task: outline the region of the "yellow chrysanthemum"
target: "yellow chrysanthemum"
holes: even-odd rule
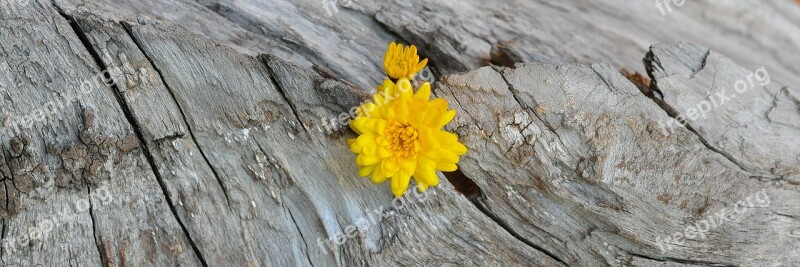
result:
[[[391,189],[394,195],[398,197],[403,195],[413,177],[420,191],[424,191],[430,186],[435,186],[440,183],[435,171],[456,171],[460,155],[467,153],[467,148],[458,141],[457,135],[443,130],[444,126],[456,116],[455,110],[448,110],[448,102],[440,97],[430,100],[431,92],[430,84],[426,82],[414,94],[410,80],[401,77],[396,84],[387,78],[378,88],[378,92],[373,96],[373,102],[359,107],[357,117],[350,122],[350,126],[359,136],[348,141],[352,152],[357,153],[356,163],[361,167],[360,176],[370,176],[374,183],[382,183],[391,177]]]
[[[392,42],[384,56],[384,67],[387,75],[394,80],[398,80],[402,78],[406,78],[412,80],[416,74],[426,66],[428,59],[425,59],[419,62],[419,57],[417,54],[417,48],[413,45],[404,48],[403,45]]]

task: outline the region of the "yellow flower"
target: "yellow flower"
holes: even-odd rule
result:
[[[352,152],[357,154],[356,162],[361,168],[359,172],[361,176],[371,176],[371,180],[377,184],[382,183],[391,177],[391,190],[396,197],[403,196],[413,176],[419,191],[424,191],[430,186],[435,186],[440,183],[435,171],[456,171],[460,155],[467,153],[467,148],[458,141],[458,135],[442,130],[456,115],[455,110],[448,110],[448,102],[441,97],[430,100],[431,92],[430,84],[425,82],[415,94],[410,81],[402,77],[396,84],[387,78],[378,88],[378,92],[373,96],[373,102],[360,106],[357,111],[357,117],[350,122],[350,126],[359,136],[348,141]]]
[[[412,80],[416,74],[426,66],[428,59],[425,59],[420,62],[416,47],[413,45],[404,48],[403,45],[392,42],[389,47],[384,56],[384,67],[387,75],[394,80],[398,80],[402,78],[406,78]]]

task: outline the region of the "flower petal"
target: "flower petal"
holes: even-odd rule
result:
[[[414,175],[415,180],[419,184],[424,184],[428,186],[435,186],[439,184],[439,179],[434,170],[426,170],[418,169],[416,173]]]
[[[370,176],[368,175],[372,174],[375,169],[377,165],[368,165],[370,166],[365,166],[360,169],[359,171],[359,175],[363,177]]]
[[[410,181],[411,176],[406,174],[399,174],[401,175],[396,175],[391,178],[391,189],[395,197],[399,197],[403,195],[408,188]]]
[[[445,172],[452,172],[458,169],[456,165],[455,164],[451,164],[446,163],[442,164],[437,164],[437,165],[436,169]]]
[[[426,82],[422,84],[418,90],[413,96],[422,99],[427,100],[430,98],[431,92],[431,86],[429,82]]]
[[[376,165],[376,167],[372,174],[371,181],[376,184],[380,184],[386,181],[388,178],[383,171],[380,165]]]
[[[373,156],[368,156],[364,154],[360,154],[356,159],[356,164],[360,166],[372,165],[376,164],[380,162],[380,158]]]
[[[450,110],[438,116],[433,122],[432,121],[431,127],[438,129],[442,128],[444,126],[451,121],[456,115],[456,111],[454,110]]]

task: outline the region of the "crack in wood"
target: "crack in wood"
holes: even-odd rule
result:
[[[123,108],[126,116],[133,127],[140,141],[141,146],[153,172],[157,179],[164,195],[176,220],[178,221],[192,248],[204,267],[208,265],[198,246],[193,239],[185,225],[178,215],[167,189],[159,170],[143,136],[138,123],[131,113],[130,109],[125,103],[119,95],[117,100]],[[159,74],[160,79],[164,83],[165,87],[169,88],[164,78],[152,60],[147,55],[132,32],[130,26],[125,23],[120,24],[137,46],[143,55],[145,55],[152,66]],[[192,134],[187,121],[187,127],[194,142],[197,146],[197,142]],[[204,154],[203,157],[211,170],[214,170],[213,166],[209,163]],[[226,192],[224,186],[220,183],[224,193]],[[219,182],[219,176],[214,172],[215,176]],[[173,100],[179,106],[173,95]],[[229,201],[226,193],[226,201]],[[202,151],[198,145],[198,150]],[[116,87],[115,92],[119,91]],[[185,115],[182,119],[186,120]]]
[[[566,266],[570,266],[570,265],[552,252],[537,244],[525,238],[514,230],[511,226],[495,214],[488,209],[479,201],[475,199],[469,199],[479,210],[493,221],[499,226],[515,238],[520,241],[532,248],[543,253],[553,259]]]
[[[139,141],[139,144],[161,189],[163,194],[167,200],[168,205],[174,217],[181,227],[189,243],[192,247],[194,252],[203,266],[208,266],[198,247],[193,240],[186,227],[177,214],[177,213],[162,179],[148,148],[139,126],[126,103],[119,94],[119,89],[115,84],[112,87],[116,101],[119,105],[128,121],[132,127]],[[53,3],[56,10],[65,20],[67,20],[86,51],[91,55],[94,60],[97,67],[103,70],[107,70],[104,65],[101,58],[93,48],[85,33],[77,23],[73,17],[63,12],[57,4]],[[102,262],[107,265],[109,260],[107,255],[103,256],[105,254],[98,243],[96,243],[98,251],[100,252]],[[95,232],[95,242],[98,242],[99,238]],[[94,222],[94,217],[92,214],[93,229],[95,229]],[[134,38],[132,34],[130,38]]]
[[[284,206],[290,217],[294,225],[297,230],[300,237],[303,243],[305,250],[305,254],[309,263],[312,267],[314,266],[314,262],[312,260],[310,255],[309,254],[308,244],[292,212],[291,213],[291,209],[288,205],[284,205]]]
[[[277,82],[276,78],[276,74],[272,67],[268,63],[266,57],[260,56],[259,60],[265,67],[269,73],[269,80],[276,89],[276,90],[280,95],[283,101],[288,105],[294,116],[306,134],[308,139],[312,139],[310,137],[311,134],[305,123],[303,121],[295,105],[286,94],[285,90],[280,83]]]
[[[172,98],[172,100],[176,105],[186,126],[190,136],[195,145],[208,166],[211,170],[222,190],[226,200],[227,205],[230,207],[230,198],[227,190],[214,165],[212,165],[196,138],[192,130],[192,128],[182,108],[173,91],[167,82],[162,72],[144,49],[137,37],[133,33],[132,25],[126,22],[121,22],[122,26],[136,45],[140,51],[145,57],[153,68],[158,74],[160,79]]]
[[[87,185],[87,190],[89,205],[89,212],[92,223],[93,234],[95,241],[96,246],[101,259],[101,262],[104,267],[112,266],[112,261],[108,256],[105,249],[101,249],[101,245],[102,243],[99,235],[97,229],[97,221],[94,214],[94,204],[92,200],[93,199],[90,186]]]
[[[766,174],[750,169],[730,154],[723,150],[713,146],[701,133],[686,120],[681,120],[679,112],[664,100],[665,96],[659,87],[657,78],[655,72],[654,64],[662,69],[664,68],[658,57],[651,50],[645,55],[644,62],[648,75],[652,79],[651,87],[654,91],[659,92],[661,97],[656,97],[653,95],[643,94],[654,102],[672,118],[680,122],[679,125],[683,126],[697,137],[700,142],[709,150],[723,157],[736,166],[743,172],[760,176],[773,180],[781,180],[780,176]],[[703,59],[700,67],[693,72],[690,77],[693,77],[704,68],[707,62],[711,50],[707,50]]]
[[[54,1],[53,6],[61,17],[67,21],[72,29],[79,39],[84,48],[93,58],[98,68],[105,69],[99,56],[95,53],[93,49],[90,49],[91,45],[83,32],[72,17],[64,13]],[[97,223],[94,215],[92,201],[90,185],[87,184],[87,197],[89,200],[90,205],[89,209],[89,213],[92,224],[92,230],[96,248],[102,264],[104,266],[109,266],[110,260],[101,248],[100,243],[100,237],[97,231]]]
[[[669,257],[655,257],[637,253],[628,252],[626,251],[629,255],[650,260],[665,263],[678,263],[699,266],[703,266],[726,267],[736,267],[737,265],[726,263],[717,262],[701,261],[684,259]]]

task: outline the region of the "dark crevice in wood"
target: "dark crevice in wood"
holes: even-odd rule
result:
[[[455,171],[451,172],[443,172],[444,175],[450,183],[454,186],[456,191],[460,193],[470,199],[473,199],[482,195],[482,192],[479,186],[472,180],[465,175],[463,173],[459,168]]]
[[[623,67],[619,72],[638,88],[641,93],[651,98],[655,97],[655,92],[652,85],[652,80],[644,76],[640,73],[635,71],[631,71]]]
[[[200,250],[189,233],[188,229],[178,215],[177,211],[165,183],[162,178],[159,170],[143,136],[138,123],[127,105],[119,94],[119,90],[114,85],[115,96],[122,107],[128,120],[135,130],[137,137],[140,141],[140,145],[163,192],[171,211],[185,234],[193,250],[201,262],[202,265],[207,267],[208,265]],[[125,30],[141,52],[145,56],[156,71],[158,70],[152,61],[147,55],[132,33],[128,25],[121,23],[124,30]],[[160,76],[161,80],[171,93],[172,93],[167,86],[163,76]],[[208,163],[213,172],[213,167],[207,162]],[[187,130],[189,127],[187,122]],[[198,150],[200,149],[198,145]]]
[[[459,167],[456,171],[444,173],[449,182],[454,186],[456,191],[464,195],[468,200],[474,204],[477,209],[516,239],[522,242],[532,248],[567,266],[569,265],[556,255],[522,236],[518,233],[507,223],[502,219],[493,213],[481,202],[480,198],[484,196],[482,191],[478,185],[471,179],[464,174]]]
[[[694,78],[694,76],[706,67],[711,51],[711,49],[706,49],[706,51],[702,62],[700,67],[695,70],[694,71],[690,76],[690,78]],[[650,54],[651,56],[653,55],[651,54]]]
[[[746,173],[755,174],[775,179],[778,177],[773,177],[770,175],[765,175],[760,173],[756,171],[750,170],[745,166],[728,153],[713,146],[694,128],[686,121],[683,121],[678,118],[679,114],[677,111],[662,100],[657,98],[650,98],[655,102],[672,118],[679,121],[679,124],[684,126],[688,130],[698,137],[698,140],[708,149],[722,156],[735,165],[742,171]],[[668,107],[670,108],[664,108],[664,106]]]
[[[294,116],[305,132],[310,138],[310,132],[306,125],[303,122],[295,105],[286,94],[285,89],[278,83],[276,79],[277,75],[276,73],[272,68],[267,61],[266,57],[260,57],[261,62],[269,72],[269,79],[271,83],[275,86],[276,90],[281,96],[281,97],[289,106]]]
[[[654,92],[653,96],[663,100],[664,97],[663,92],[661,92],[657,85],[657,81],[655,78],[655,72],[654,68],[656,64],[660,69],[664,69],[659,59],[655,57],[652,51],[648,51],[642,61],[645,68],[645,72],[648,76],[650,80],[650,85],[649,91]],[[659,107],[662,104],[658,103]],[[655,94],[656,92],[658,95],[657,97]],[[648,96],[647,94],[644,95]]]
[[[121,22],[122,26],[136,46],[148,61],[152,67],[158,74],[160,79],[179,111],[189,134],[193,142],[197,148],[205,162],[212,172],[222,190],[225,197],[227,206],[230,207],[230,199],[226,188],[215,167],[211,163],[197,140],[184,112],[173,91],[161,71],[144,49],[140,42],[135,36],[132,31],[132,27],[125,22]]]
[[[95,242],[96,247],[100,256],[102,266],[107,267],[111,265],[111,262],[101,245],[102,243],[100,237],[97,233],[97,228],[98,228],[96,219],[94,213],[94,205],[92,199],[91,187],[87,185],[87,190],[89,205],[89,214],[92,222],[93,234]]]
[[[6,223],[7,219],[3,218],[2,221],[2,231],[0,234],[0,263],[6,264],[3,256],[4,254],[5,244],[4,240],[6,240]],[[8,193],[7,180],[3,180],[3,186],[5,194],[5,209],[7,212],[8,208]]]
[[[511,228],[507,223],[487,209],[481,202],[480,198],[484,196],[480,187],[470,178],[464,174],[460,167],[454,172],[442,172],[446,178],[454,187],[456,191],[460,193],[471,202],[475,205],[477,209],[516,239],[534,249],[561,263],[566,266],[569,265],[553,253],[526,239]],[[460,107],[461,105],[458,101],[458,97],[452,96]],[[434,89],[434,95],[440,90]],[[473,116],[467,112],[470,117]],[[467,110],[462,107],[463,110]]]
[[[471,202],[475,205],[477,209],[516,239],[534,249],[567,266],[567,263],[553,253],[525,238],[519,234],[510,226],[504,221],[485,207],[479,199],[484,196],[480,187],[470,178],[463,173],[460,167],[455,171],[453,172],[443,172],[444,175],[455,188],[455,190],[463,195]],[[453,97],[461,108],[466,111],[460,103],[454,94]],[[507,84],[509,81],[499,72]],[[515,94],[514,96],[515,100],[517,100]],[[467,112],[470,117],[473,116]]]
[[[152,140],[152,142],[153,144],[170,142],[175,140],[179,140],[185,137],[185,134],[181,133],[174,133]]]
[[[0,233],[0,261],[5,265],[5,260],[3,257],[5,250],[5,244],[4,240],[6,240],[7,228],[7,218],[2,218],[2,233]],[[8,175],[12,177],[4,177],[3,181],[3,185],[5,196],[5,200],[4,207],[7,215],[9,211],[9,196],[8,191],[9,193],[8,183],[10,179],[13,179],[13,172],[9,168]],[[10,163],[10,159],[7,158],[5,151],[1,151],[4,163],[10,168],[11,164]],[[1,150],[5,148],[0,147]]]
[[[512,83],[508,79],[504,73],[502,68],[493,68],[502,78],[508,87],[509,93],[513,97],[514,101],[518,103],[522,109],[526,111],[529,115],[534,117],[540,121],[547,129],[550,132],[555,136],[562,147],[567,147],[554,127],[534,111],[534,107],[530,107],[520,100],[517,91]],[[550,252],[521,236],[513,230],[511,226],[506,223],[501,219],[492,213],[477,199],[473,200],[473,201],[479,209],[505,229],[516,238],[534,248],[557,260],[565,265],[570,266],[565,261],[555,255],[554,253]],[[611,87],[606,80],[602,81],[607,84],[607,86]],[[515,68],[513,65],[511,69]],[[596,72],[593,68],[592,70]]]
[[[172,213],[179,225],[180,225],[187,240],[203,266],[208,266],[200,251],[192,238],[183,222],[181,221],[171,200],[168,191],[158,170],[154,160],[147,146],[141,130],[130,109],[119,93],[119,89],[116,85],[112,85],[113,94],[128,122],[132,128],[139,141],[139,145],[142,149],[144,155],[147,160],[166,199]],[[68,21],[73,30],[79,39],[84,48],[92,57],[97,67],[103,70],[107,70],[100,56],[94,49],[84,31],[80,27],[72,16],[68,15],[53,1],[53,5],[61,16]],[[98,245],[98,250],[102,249]],[[102,262],[102,254],[100,254]]]
[[[515,238],[520,241],[532,248],[544,254],[566,266],[570,266],[566,262],[553,253],[527,239],[518,233],[507,223],[504,220],[493,213],[487,208],[477,199],[471,199],[470,201],[484,214],[492,220],[499,226]]]
[[[2,219],[2,239],[0,239],[0,263],[1,263],[5,266],[6,266],[5,259],[3,256],[4,250],[4,241],[6,237],[6,219]]]
[[[737,160],[731,155],[723,150],[717,148],[711,145],[688,121],[682,120],[679,118],[680,114],[675,108],[671,106],[663,100],[663,93],[661,93],[661,97],[657,97],[645,94],[650,99],[654,102],[672,118],[678,121],[680,125],[684,126],[688,130],[698,137],[699,141],[708,149],[722,156],[735,165],[742,171],[746,173],[759,175],[760,176],[775,179],[780,179],[780,177],[775,177],[771,175],[764,174],[754,170],[750,170],[742,163]],[[654,55],[652,51],[649,51],[643,60],[648,76],[652,78],[651,87],[652,89],[658,92],[663,92],[658,87],[657,79],[655,77],[655,71],[653,67],[653,64],[661,65],[657,56]],[[709,54],[707,53],[704,58],[701,69],[705,66]]]
[[[6,164],[7,170],[7,176],[4,180],[5,196],[5,212],[6,218],[4,218],[4,224],[6,220],[17,213],[16,211],[12,212],[9,208],[16,210],[18,208],[12,205],[20,205],[18,204],[10,204],[11,201],[9,197],[9,188],[8,183],[11,182],[16,191],[16,186],[13,184],[15,179],[14,170],[11,168],[13,156],[5,151],[2,151],[4,163]],[[3,239],[0,239],[0,252],[4,251],[3,250],[2,242],[5,238],[5,228],[2,235]]]
[[[5,209],[5,215],[1,222],[3,222],[0,243],[0,262],[5,263],[5,258],[3,258],[4,253],[6,253],[5,248],[5,241],[8,233],[9,219],[18,212],[10,210],[10,208],[17,210],[19,208],[14,206],[20,204],[18,203],[12,204],[9,193],[9,183],[19,194],[19,191],[14,183],[16,178],[15,179],[14,171],[11,169],[13,156],[5,151],[0,151],[3,157],[4,164],[6,164],[7,170],[7,176],[2,180],[5,193],[5,201],[4,205]],[[14,241],[11,252],[16,251],[16,241]],[[14,201],[19,201],[18,199]]]
[[[83,31],[72,17],[63,12],[57,4],[54,1],[52,4],[58,13],[67,21],[74,32],[79,39],[84,48],[91,56],[99,69],[106,70],[99,55],[91,48],[91,45],[87,37]],[[92,210],[93,208],[91,201],[91,191],[90,186],[87,186],[87,197],[89,198],[90,206],[89,213],[92,224],[92,230],[96,248],[102,265],[104,266],[108,266],[107,256],[102,251],[100,244],[95,217]]]
[[[493,45],[490,51],[490,63],[494,65],[511,68],[513,68],[516,63],[523,63],[519,62],[520,58],[516,56],[511,54],[505,46],[504,44],[496,44],[498,45]]]
[[[530,247],[567,266],[568,264],[551,252],[525,238],[519,234],[503,220],[493,213],[483,205],[479,198],[484,196],[479,186],[471,179],[464,174],[459,167],[456,171],[443,173],[448,180],[455,188],[455,190],[463,195],[476,206],[476,208],[493,221],[512,236]]]
[[[313,267],[314,265],[309,253],[308,243],[303,235],[301,230],[292,212],[291,213],[291,209],[288,205],[284,205],[284,206],[286,210],[289,214],[291,219],[297,230],[305,249],[305,253],[310,265]]]
[[[686,264],[690,265],[703,266],[735,267],[736,265],[728,263],[723,263],[703,261],[690,260],[668,257],[660,257],[662,258],[653,257],[637,253],[625,252],[629,254],[629,255],[645,259],[666,263],[671,263],[669,262],[675,263]]]
[[[640,92],[655,102],[672,117],[677,119],[677,111],[662,100],[663,95],[657,86],[657,82],[654,78],[650,68],[648,68],[648,75],[652,80],[646,78],[638,73],[631,73],[624,69],[620,71],[632,84],[638,88]],[[735,266],[730,264],[709,262],[697,261],[666,257],[660,258],[656,258],[634,253],[626,252],[630,255],[661,262],[671,262],[698,265],[711,266]],[[694,129],[687,123],[681,122],[689,130],[698,136],[699,140],[709,149],[723,156],[739,167],[744,172],[753,173],[748,171],[739,163],[722,151],[718,150],[713,147]],[[525,107],[516,94],[512,84],[510,83],[502,72],[498,71],[506,82],[513,97],[523,107]],[[554,129],[547,122],[543,120],[530,108],[524,108],[535,116],[554,134],[560,138]],[[612,85],[602,77],[598,71],[593,68],[592,69],[603,81],[610,89]],[[476,203],[484,212],[485,208],[481,208],[480,204]],[[648,53],[648,58],[652,54]],[[647,57],[644,61],[647,62]]]

